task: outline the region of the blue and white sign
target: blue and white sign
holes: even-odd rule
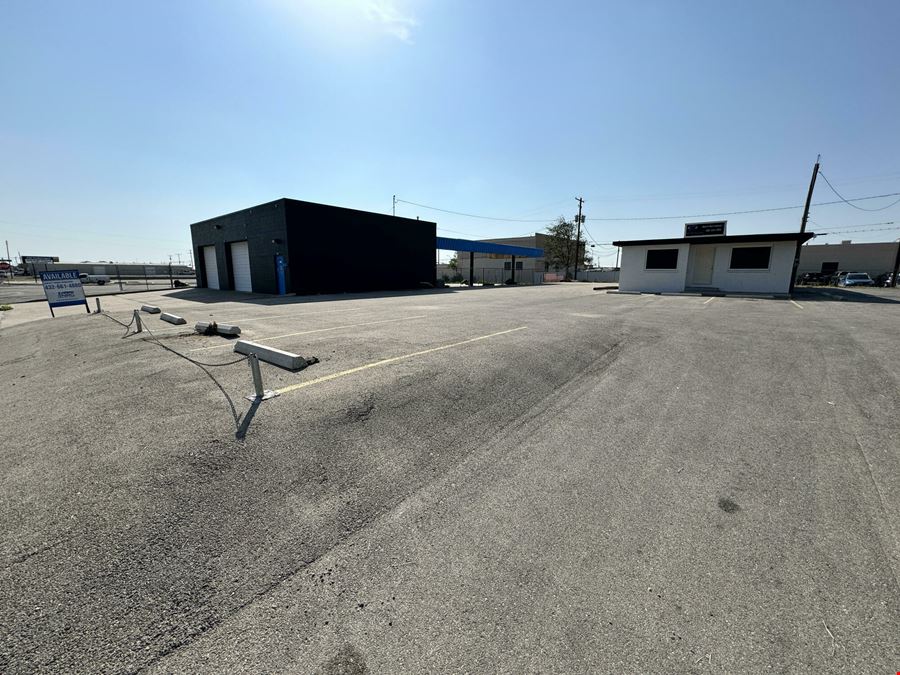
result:
[[[78,270],[57,270],[51,271],[39,272],[45,294],[52,314],[55,307],[69,306],[83,304],[87,307],[87,303]]]

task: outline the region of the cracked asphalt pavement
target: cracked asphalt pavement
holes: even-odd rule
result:
[[[191,290],[104,297],[105,316],[71,312],[52,320],[21,304],[0,327],[0,396],[3,424],[0,460],[0,672],[759,672],[763,671],[894,672],[900,667],[900,296],[890,289],[827,295],[810,289],[791,301],[605,294],[584,283],[529,287],[291,298]],[[189,320],[179,328],[145,317],[155,338],[205,365],[227,363],[236,357],[224,338],[190,334],[192,322],[213,319],[241,324],[245,338],[321,359],[297,374],[263,364],[264,384],[283,393],[257,406],[242,398],[253,388],[247,363],[202,367],[163,349],[146,333],[124,337],[132,308],[154,303]]]

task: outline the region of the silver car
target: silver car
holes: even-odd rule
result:
[[[843,287],[858,286],[875,286],[874,282],[867,273],[851,273],[846,274],[839,280],[838,285]]]

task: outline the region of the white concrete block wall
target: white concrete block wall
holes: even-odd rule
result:
[[[775,293],[780,294],[788,292],[796,246],[795,241],[755,242],[717,245],[712,279],[709,288],[732,293]],[[623,291],[658,292],[683,292],[687,284],[687,274],[690,251],[690,244],[626,246],[622,248],[621,267],[619,278],[619,289]],[[730,270],[732,249],[740,246],[772,246],[768,270]],[[674,270],[645,270],[647,249],[679,248],[678,267]]]
[[[712,283],[713,286],[724,292],[741,293],[788,293],[794,257],[796,249],[796,241],[765,242],[761,241],[743,244],[723,244],[717,246]],[[757,247],[760,246],[772,246],[769,270],[730,270],[731,249],[741,247]]]
[[[684,290],[688,261],[688,254],[689,244],[671,244],[669,245],[656,245],[626,246],[622,247],[619,278],[619,290],[624,291],[657,292],[680,292]],[[645,270],[647,250],[652,249],[670,249],[676,247],[679,251],[676,270]]]

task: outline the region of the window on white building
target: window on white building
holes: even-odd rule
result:
[[[736,247],[732,249],[730,267],[733,270],[767,270],[769,266],[771,254],[771,246],[757,246],[755,247]]]
[[[646,257],[646,270],[672,270],[677,269],[678,257],[679,250],[676,248],[671,249],[648,249]]]

